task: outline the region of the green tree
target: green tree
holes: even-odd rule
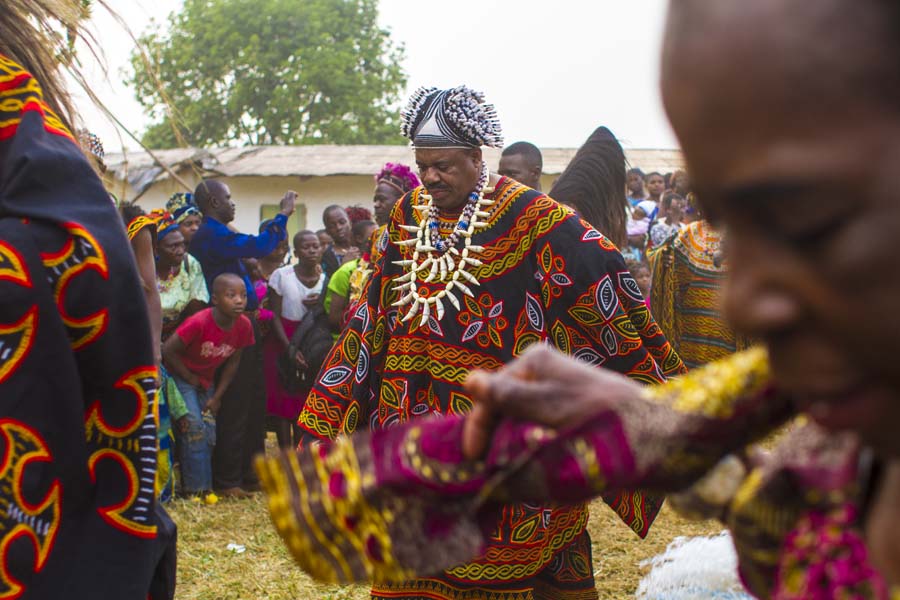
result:
[[[186,0],[181,11],[170,15],[168,31],[154,29],[140,38],[145,54],[134,52],[131,57],[133,76],[129,79],[139,103],[158,121],[144,133],[144,142],[151,147],[165,148],[188,144],[198,146],[222,144],[402,144],[396,107],[407,78],[400,64],[405,53],[377,23],[377,0]]]

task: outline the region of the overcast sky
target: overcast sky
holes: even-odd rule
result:
[[[544,147],[578,147],[596,126],[607,125],[628,148],[671,148],[677,145],[663,112],[658,86],[659,55],[667,0],[455,0],[451,3],[432,0],[380,0],[380,22],[391,30],[394,41],[405,45],[409,92],[422,85],[449,87],[463,83],[481,91],[497,106],[507,141],[527,140]],[[81,52],[91,84],[120,120],[139,135],[148,123],[129,88],[121,82],[133,44],[127,33],[99,6],[90,27],[103,52],[110,79],[106,80],[87,52]],[[136,34],[144,33],[153,18],[165,26],[169,13],[180,8],[182,0],[108,0]],[[103,139],[109,153],[122,145],[115,127],[80,94],[76,94],[85,123]],[[122,135],[128,148],[137,145]]]

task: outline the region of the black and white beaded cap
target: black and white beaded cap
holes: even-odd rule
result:
[[[401,133],[412,141],[413,146],[419,148],[468,148],[485,146],[499,148],[503,146],[502,129],[494,105],[485,103],[484,94],[464,86],[446,90],[442,90],[432,87],[420,87],[411,97],[406,107],[401,112]]]

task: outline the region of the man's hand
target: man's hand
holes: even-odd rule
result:
[[[180,417],[176,422],[177,428],[179,432],[183,434],[188,432],[189,426],[189,421],[187,415]]]
[[[298,195],[295,191],[289,190],[280,201],[280,213],[285,215],[286,217],[290,217],[294,213],[295,205]]]
[[[600,411],[639,398],[642,387],[620,374],[586,365],[568,357],[544,345],[539,345],[530,349],[518,360],[493,373],[475,371],[470,374],[464,386],[473,399],[474,406],[464,425],[463,436],[463,451],[467,458],[474,459],[481,457],[489,444],[494,425],[499,418],[508,417],[537,423],[558,429],[576,425]]]

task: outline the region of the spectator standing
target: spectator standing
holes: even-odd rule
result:
[[[253,325],[244,313],[248,298],[246,288],[241,278],[231,273],[223,273],[214,280],[212,307],[202,310],[186,320],[166,342],[163,348],[165,361],[171,371],[171,376],[183,398],[188,412],[178,420],[178,441],[182,479],[182,492],[186,495],[205,495],[213,488],[213,477],[211,461],[212,451],[216,444],[216,427],[215,416],[222,406],[223,396],[236,376],[243,348],[254,345]],[[214,381],[217,370],[221,367],[218,380]]]
[[[666,184],[663,175],[658,172],[650,172],[646,178],[646,186],[648,195],[648,199],[659,205],[666,190]]]
[[[209,301],[208,291],[201,267],[197,260],[187,253],[181,227],[169,213],[162,213],[157,229],[156,287],[158,291],[162,312],[162,343],[166,340],[186,318],[205,308]],[[174,448],[172,424],[185,416],[188,412],[180,392],[167,370],[160,366],[160,392],[158,398],[159,422],[158,431],[159,451],[157,463],[157,484],[160,501],[168,501],[174,495],[174,481],[173,472],[174,458],[172,454]]]
[[[505,148],[502,153],[498,167],[498,174],[515,180],[537,191],[541,191],[541,183],[540,179],[543,171],[542,153],[535,145],[528,142],[516,142]]]
[[[166,211],[170,213],[174,221],[178,226],[179,230],[183,236],[185,245],[189,247],[194,235],[199,228],[202,220],[202,214],[193,199],[193,194],[180,192],[172,195],[166,204]]]
[[[317,235],[310,231],[300,231],[293,238],[294,254],[298,261],[296,265],[287,265],[275,271],[269,279],[269,301],[273,316],[273,329],[265,345],[264,364],[267,386],[267,413],[276,418],[276,433],[280,447],[294,447],[293,429],[305,401],[307,390],[295,393],[285,390],[278,377],[278,358],[288,351],[292,335],[312,305],[319,302],[326,278],[320,267],[321,249]],[[305,362],[305,357],[294,357],[301,363]]]
[[[259,489],[258,479],[252,468],[252,457],[264,450],[266,393],[263,372],[261,342],[242,352],[238,369],[233,382],[222,396],[222,407],[216,418],[218,440],[213,457],[213,485],[223,496],[244,497],[250,491]],[[205,216],[191,243],[190,251],[201,263],[208,284],[222,273],[231,273],[244,281],[246,296],[246,311],[253,327],[255,340],[260,340],[256,315],[258,303],[253,284],[241,259],[246,258],[261,258],[273,252],[286,235],[287,218],[293,214],[297,193],[289,190],[281,200],[280,211],[257,237],[234,232],[227,226],[234,219],[235,209],[228,186],[218,180],[205,180],[199,184],[194,194],[195,201]]]
[[[336,340],[346,323],[345,314],[349,304],[351,278],[358,266],[359,257],[343,264],[329,279],[328,286],[324,300],[324,307],[331,327]],[[353,225],[352,230],[353,243],[358,247],[366,247],[370,242],[371,237],[378,226],[372,221],[359,221]]]
[[[691,190],[690,180],[687,172],[683,170],[677,170],[672,175],[670,183],[670,189],[686,199]]]
[[[649,247],[654,248],[659,246],[669,238],[673,236],[683,228],[682,219],[684,215],[684,199],[673,192],[666,192],[663,201],[660,206],[660,214],[663,215],[652,224],[650,231]]]
[[[645,188],[644,173],[638,168],[631,168],[626,174],[627,200],[633,208],[639,203],[647,199],[647,193]]]
[[[159,293],[162,310],[162,342],[187,318],[206,307],[209,301],[209,295],[201,264],[186,252],[186,244],[180,226],[167,214],[158,224],[156,268],[156,285]]]
[[[320,245],[323,250],[329,247],[333,242],[331,237],[325,229],[316,230],[316,234],[319,239]]]
[[[331,205],[324,210],[323,220],[327,234],[331,237],[332,243],[324,250],[321,264],[326,276],[331,277],[343,263],[357,259],[360,255],[359,249],[353,246],[351,238],[351,223],[345,209],[337,205]]]

